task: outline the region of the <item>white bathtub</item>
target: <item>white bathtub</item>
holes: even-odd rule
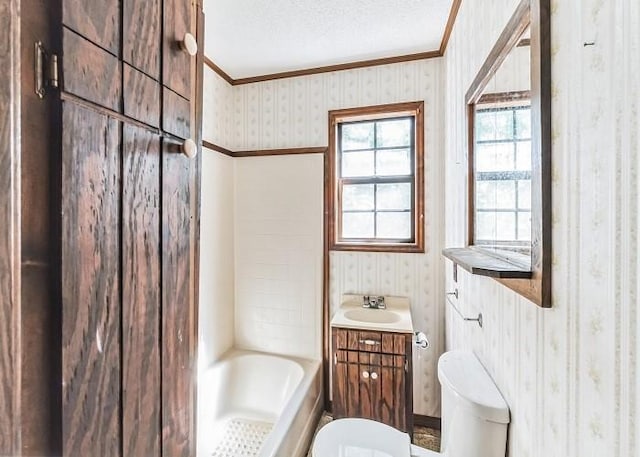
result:
[[[232,350],[198,377],[198,457],[299,457],[305,455],[322,407],[322,379],[319,361],[285,357],[243,350]]]

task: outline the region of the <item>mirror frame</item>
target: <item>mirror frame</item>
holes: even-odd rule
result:
[[[551,307],[551,244],[552,240],[551,209],[551,176],[552,172],[551,163],[551,55],[550,24],[550,0],[522,0],[519,4],[479,71],[466,94],[465,101],[467,106],[468,186],[467,247],[473,246],[474,250],[482,250],[482,246],[474,246],[474,203],[475,199],[474,178],[474,150],[475,142],[474,119],[476,103],[480,100],[482,93],[510,52],[518,43],[525,30],[530,26],[531,132],[532,175],[531,186],[532,205],[531,209],[532,229],[531,252],[531,279],[500,278],[496,280],[542,307]]]

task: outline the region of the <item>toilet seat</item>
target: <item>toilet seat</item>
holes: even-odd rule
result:
[[[312,449],[312,457],[436,457],[440,454],[411,445],[409,435],[382,423],[366,419],[347,418],[334,420],[320,429],[316,436]]]

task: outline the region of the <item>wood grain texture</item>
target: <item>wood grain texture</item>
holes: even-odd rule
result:
[[[160,456],[161,418],[160,337],[160,307],[161,299],[160,268],[160,181],[161,161],[159,136],[142,129],[126,125],[123,134],[122,269],[122,331],[123,409],[122,413],[123,431],[123,455],[130,457],[147,457]]]
[[[166,88],[163,88],[163,131],[184,139],[191,137],[191,109],[190,102],[176,93]]]
[[[162,18],[161,13],[161,0],[123,0],[123,60],[132,66],[156,80],[160,80],[160,56]]]
[[[20,455],[20,436],[19,432],[20,420],[20,338],[19,334],[20,288],[19,203],[19,181],[18,177],[20,152],[18,109],[8,109],[19,107],[19,100],[12,91],[20,79],[18,60],[17,30],[19,30],[19,2],[11,0],[0,0],[0,65],[6,70],[5,77],[0,79],[0,160],[0,218],[3,222],[0,226],[0,317],[0,397],[0,455]]]
[[[42,100],[34,92],[33,43],[40,40],[49,48],[59,49],[61,2],[57,0],[23,0],[21,4],[20,23],[21,60],[20,115],[21,132],[27,132],[21,136],[20,198],[21,202],[20,234],[21,252],[21,349],[20,360],[21,390],[20,403],[21,415],[20,434],[22,455],[37,456],[61,456],[61,360],[61,323],[59,250],[60,180],[60,105],[57,97],[51,95]]]
[[[92,42],[105,49],[114,55],[118,55],[120,42],[120,4],[119,0],[62,0],[63,12],[63,24],[73,30],[82,35]]]
[[[473,274],[497,278],[515,278],[528,279],[532,277],[532,271],[530,267],[513,263],[492,255],[482,248],[469,247],[467,248],[447,248],[442,251],[443,255],[467,271]]]
[[[120,408],[120,349],[119,245],[120,127],[118,122],[84,108],[65,103],[63,107],[62,170],[63,186],[62,267],[63,331],[63,456],[89,455],[116,456],[120,454],[121,413]]]
[[[160,91],[161,87],[159,83],[145,74],[126,64],[123,65],[124,73],[124,115],[154,127],[159,127],[160,121]]]
[[[121,101],[122,90],[121,67],[117,58],[71,31],[63,29],[63,60],[62,71],[65,91],[115,111],[122,112]]]
[[[334,350],[333,369],[333,394],[332,411],[335,418],[348,417],[358,417],[376,420],[412,434],[413,420],[412,377],[410,360],[412,356],[412,334],[364,331],[340,328],[332,328],[332,342]],[[381,344],[362,345],[364,339]]]
[[[191,17],[190,2],[182,0],[164,0],[164,28],[163,51],[163,72],[162,80],[164,85],[179,94],[187,100],[191,100],[191,58],[180,46],[186,32],[194,33],[191,27]],[[203,47],[203,42],[198,44]]]
[[[192,317],[193,307],[191,284],[192,266],[190,253],[191,245],[191,171],[192,162],[179,152],[180,144],[165,138],[163,142],[162,235],[162,345],[161,349],[162,365],[162,455],[169,455],[173,457],[190,457],[194,449],[194,390],[195,362],[193,351],[194,337]]]

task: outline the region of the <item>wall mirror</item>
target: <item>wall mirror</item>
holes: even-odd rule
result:
[[[468,209],[467,246],[463,248],[445,249],[444,255],[472,273],[492,277],[540,306],[551,307],[551,165],[550,32],[548,0],[522,0],[495,44],[466,94],[468,134]]]

